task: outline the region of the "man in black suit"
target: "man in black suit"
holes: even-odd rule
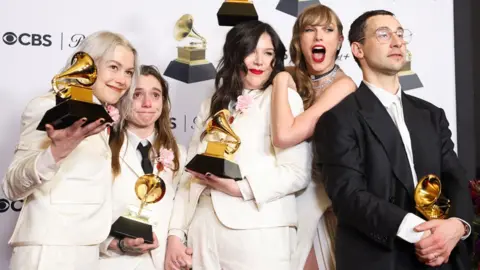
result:
[[[411,40],[411,32],[403,28],[391,12],[378,10],[364,13],[352,23],[349,35],[352,52],[363,73],[363,81],[358,89],[321,117],[317,124],[314,136],[314,143],[318,158],[317,163],[338,220],[338,228],[336,236],[336,260],[337,270],[358,269],[376,270],[421,269],[436,267],[443,269],[470,269],[469,255],[470,225],[473,218],[473,211],[468,189],[468,181],[456,155],[444,111],[425,101],[403,93],[399,82],[398,73],[405,63],[406,45]],[[415,209],[414,191],[420,178],[430,174],[438,175],[442,184],[442,194],[452,201],[447,219],[428,220]]]

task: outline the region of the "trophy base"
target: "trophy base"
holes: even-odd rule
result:
[[[276,10],[283,12],[292,16],[296,17],[306,8],[311,5],[320,3],[320,1],[316,0],[298,1],[300,0],[280,0],[276,8]]]
[[[185,167],[191,170],[203,174],[208,172],[219,177],[226,178],[234,179],[236,181],[242,180],[243,178],[241,174],[239,166],[235,163],[225,159],[199,154],[194,157]]]
[[[106,122],[114,123],[111,117],[102,105],[98,104],[85,102],[71,99],[63,101],[47,111],[37,127],[37,130],[46,131],[45,124],[51,124],[56,129],[63,129],[69,127],[77,121],[84,117],[88,118],[84,125],[91,123],[101,118],[105,119]]]
[[[258,16],[253,3],[246,3],[228,2],[224,2],[217,13],[218,24],[221,26],[234,26],[239,23],[251,20],[258,20]]]
[[[402,72],[400,72],[399,75],[399,79],[402,90],[404,90],[405,91],[423,87],[423,85],[419,78],[419,77],[416,73],[412,73],[412,72],[402,74]]]
[[[208,63],[202,64],[191,65],[174,60],[169,63],[169,64],[166,70],[165,69],[164,75],[177,80],[181,81],[185,83],[192,83],[214,79],[216,75],[216,70],[212,63]]]
[[[122,216],[120,216],[114,223],[111,227],[110,235],[116,237],[121,238],[125,237],[136,238],[143,238],[145,243],[152,244],[154,240],[153,239],[153,232],[152,225]]]

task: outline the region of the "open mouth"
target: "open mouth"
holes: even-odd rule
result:
[[[264,72],[261,70],[253,69],[249,69],[250,72],[256,75],[260,75]]]
[[[314,62],[320,63],[324,61],[326,52],[326,48],[324,46],[320,45],[317,45],[312,48],[312,58]]]

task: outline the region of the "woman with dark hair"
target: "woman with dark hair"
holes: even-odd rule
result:
[[[279,149],[273,146],[271,134],[270,108],[272,85],[276,83],[276,75],[284,69],[283,63],[286,50],[280,39],[271,26],[260,21],[250,21],[235,26],[228,32],[223,49],[223,54],[215,82],[216,93],[201,105],[197,123],[189,148],[187,160],[192,159],[195,155],[204,153],[208,141],[218,141],[222,134],[203,134],[208,120],[220,110],[228,110],[232,116],[228,119],[232,130],[241,139],[241,145],[233,156],[233,161],[239,165],[243,178],[239,181],[219,177],[209,172],[202,174],[188,170],[182,177],[171,221],[166,260],[166,269],[179,269],[190,266],[189,260],[185,258],[185,244],[193,249],[193,268],[214,270],[227,269],[290,269],[290,260],[296,241],[295,227],[297,222],[295,192],[307,186],[311,164],[309,143],[301,143],[287,149]],[[303,102],[295,90],[289,90],[289,102],[295,116],[303,111]],[[231,141],[230,136],[225,136],[225,141]]]
[[[118,238],[111,236],[104,241],[100,247],[101,256],[100,269],[126,269],[147,270],[162,269],[164,264],[165,250],[169,222],[179,178],[183,171],[186,152],[183,146],[177,144],[170,126],[170,103],[167,83],[155,67],[143,65],[140,69],[140,75],[132,99],[125,99],[120,102],[121,117],[118,130],[111,133],[109,145],[112,151],[112,170],[115,177],[112,189],[113,213],[113,223],[122,215],[137,212],[141,202],[136,193],[136,181],[145,174],[151,173],[158,174],[165,184],[165,194],[159,202],[147,205],[142,211],[144,217],[149,219],[149,223],[153,225],[153,244],[145,243],[143,238]]]
[[[294,24],[290,49],[290,56],[295,66],[286,68],[292,76],[285,72],[279,75],[279,82],[275,85],[272,96],[273,144],[278,147],[286,148],[311,138],[317,122],[321,115],[330,109],[355,90],[356,86],[352,79],[343,72],[336,63],[336,59],[340,51],[344,37],[342,33],[343,27],[339,18],[333,10],[324,5],[318,4],[306,8],[299,16]],[[311,270],[315,269],[330,270],[335,269],[333,238],[335,234],[336,224],[336,218],[331,208],[331,203],[325,191],[323,184],[319,182],[319,170],[313,166],[312,175],[312,182],[305,191],[297,194],[298,218],[298,243],[294,253],[292,269],[297,270]],[[296,88],[302,97],[304,103],[305,111],[297,116],[293,115],[288,101],[287,87]]]

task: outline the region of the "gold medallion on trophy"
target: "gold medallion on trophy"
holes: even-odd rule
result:
[[[87,118],[85,125],[102,118],[107,122],[113,122],[113,120],[105,109],[101,104],[97,104],[93,102],[93,91],[90,87],[95,83],[97,76],[97,70],[93,59],[86,52],[77,52],[72,59],[71,66],[61,73],[55,76],[52,80],[52,88],[56,95],[56,106],[46,112],[39,124],[36,130],[45,130],[45,124],[51,124],[56,129],[62,129],[68,127],[78,120],[84,117]]]
[[[174,36],[177,41],[180,41],[188,37],[199,40],[201,42],[192,42],[187,46],[177,47],[177,58],[169,63],[164,75],[183,82],[186,83],[191,83],[213,79],[216,75],[216,70],[212,63],[206,60],[206,39],[197,33],[193,26],[193,17],[188,14],[184,14],[176,23],[174,29]]]
[[[112,225],[110,235],[121,238],[125,237],[136,238],[143,238],[145,243],[153,244],[153,221],[151,220],[153,216],[152,211],[146,206],[159,202],[164,196],[166,192],[166,186],[164,180],[159,175],[165,165],[158,166],[160,163],[158,156],[155,160],[157,164],[157,174],[149,173],[138,178],[134,187],[135,193],[140,202],[139,205],[133,204],[128,205],[127,209],[127,213],[119,217]]]
[[[404,65],[399,73],[399,79],[401,86],[402,90],[406,90],[405,91],[423,87],[423,85],[419,77],[416,73],[411,70],[412,56],[411,52],[407,50],[406,60],[405,65]]]
[[[217,13],[218,24],[221,26],[234,26],[239,23],[251,20],[258,20],[258,16],[256,10],[252,1],[248,0],[226,0],[219,9]]]
[[[238,164],[235,163],[233,157],[234,153],[237,152],[241,144],[241,141],[237,134],[232,130],[229,123],[230,113],[227,109],[223,109],[215,114],[208,122],[204,132],[205,138],[209,137],[206,149],[203,154],[198,154],[185,166],[190,170],[203,174],[208,172],[219,177],[229,178],[236,180],[243,180]]]
[[[296,17],[302,13],[304,9],[305,9],[309,6],[316,4],[320,4],[320,1],[316,0],[280,0],[276,8],[276,10],[283,12],[292,16]]]
[[[431,174],[422,178],[418,183],[415,189],[414,196],[416,208],[423,216],[429,220],[436,219],[447,219],[448,213],[450,206],[450,200],[443,196],[441,192],[442,191],[442,187],[440,179],[436,176]]]

